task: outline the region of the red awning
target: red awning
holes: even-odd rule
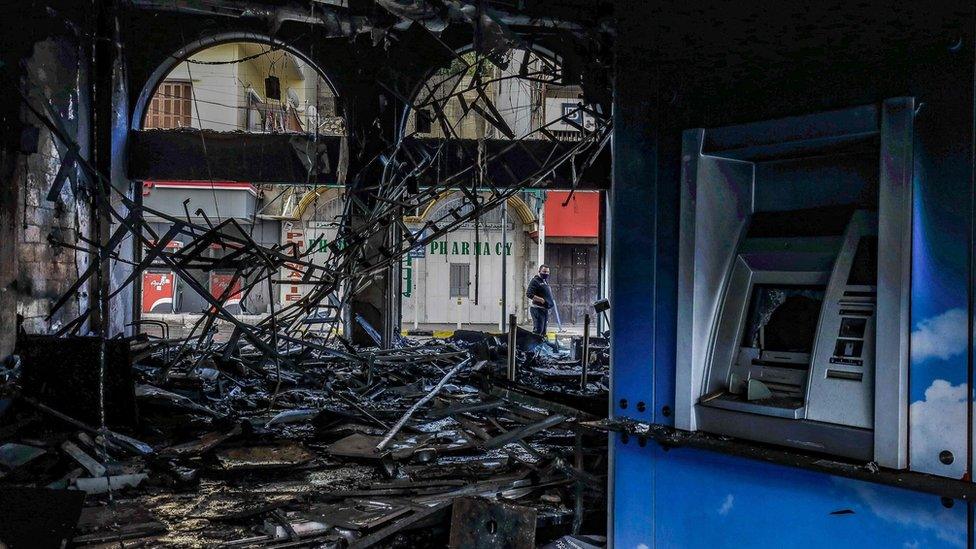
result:
[[[567,205],[563,206],[570,194],[570,191],[547,191],[546,195],[544,219],[546,237],[599,237],[600,192],[595,191],[577,191],[573,193]]]

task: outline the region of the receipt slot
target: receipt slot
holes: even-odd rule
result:
[[[912,100],[899,98],[877,105],[721,128],[688,130],[684,133],[680,241],[676,427],[709,432],[900,467],[905,465],[907,421],[907,381],[910,289]]]

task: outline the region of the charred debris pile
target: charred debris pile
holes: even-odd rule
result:
[[[508,353],[510,335],[463,331],[448,340],[403,338],[391,349],[353,347],[338,335],[325,345],[310,333],[270,355],[240,337],[216,343],[211,336],[197,341],[142,335],[132,338],[20,336],[17,353],[3,367],[0,423],[0,497],[29,523],[77,546],[165,544],[179,546],[278,547],[454,546],[475,547],[532,547],[552,542],[564,547],[572,534],[602,532],[605,524],[606,436],[582,425],[606,408],[606,365],[594,350],[585,386],[581,386],[582,360],[533,334],[517,328],[513,353]],[[600,538],[576,537],[572,543],[600,545]],[[53,519],[61,528],[43,526]]]
[[[477,17],[470,23],[498,39],[457,55],[441,74],[444,87],[408,100],[405,89],[395,93],[408,109],[436,121],[444,138],[431,139],[411,130],[378,151],[364,149],[357,165],[324,166],[315,155],[302,157],[311,168],[330,171],[348,191],[336,241],[327,244],[327,259],[314,261],[310,251],[325,243],[260,245],[237,219],[204,219],[205,223],[148,208],[83,156],[69,154],[47,194],[55,202],[69,180],[92,206],[94,236],[78,246],[50,234],[48,244],[90,255],[76,282],[49,309],[49,320],[68,303],[78,303],[79,315],[45,335],[20,335],[16,351],[0,368],[0,539],[8,546],[433,547],[591,547],[605,544],[606,434],[586,427],[607,412],[606,340],[595,338],[561,348],[516,328],[508,334],[461,332],[450,340],[389,338],[390,322],[381,338],[362,317],[353,320],[376,340],[373,346],[354,345],[343,335],[354,298],[391,273],[404,256],[500,206],[521,191],[556,185],[575,190],[594,165],[606,164],[611,127],[606,64],[572,63],[584,78],[544,61],[532,69],[519,52],[531,49],[531,42],[493,18]],[[134,293],[144,270],[163,266],[207,303],[186,337],[170,338],[167,326],[144,321],[128,332],[155,332],[123,337],[110,319]],[[557,84],[582,80],[583,94],[577,107],[527,134],[517,136],[490,103],[491,88],[505,79]],[[258,286],[274,296],[284,272],[307,289],[301,299],[271,310],[256,324],[245,323],[227,309],[232,293],[243,299]],[[467,149],[446,113],[453,102],[468,106],[506,139],[479,141]],[[20,93],[24,109],[66,150],[79,151],[59,112]],[[454,189],[464,198],[418,232],[404,226],[402,217]],[[217,269],[234,272],[222,295],[214,295],[192,275]],[[560,123],[578,128],[578,137],[567,141],[552,130]],[[134,258],[121,251],[131,244],[141,251]],[[396,77],[382,86],[397,91]],[[420,21],[421,32],[440,37]]]

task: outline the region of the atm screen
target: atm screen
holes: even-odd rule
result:
[[[742,346],[777,352],[811,353],[816,335],[821,306],[825,295],[825,286],[789,285],[754,285],[744,330]]]

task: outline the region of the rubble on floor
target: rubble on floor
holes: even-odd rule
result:
[[[477,334],[463,341],[391,339],[393,319],[376,331],[359,312],[377,304],[354,298],[394,271],[402,258],[502,206],[522,191],[558,186],[576,191],[593,167],[607,162],[612,131],[605,63],[578,64],[568,72],[544,60],[532,69],[527,55],[501,79],[487,78],[486,64],[506,66],[535,45],[488,17],[470,19],[504,37],[504,48],[476,42],[473,56],[458,51],[450,58],[442,91],[428,89],[404,106],[434,119],[446,139],[426,139],[419,130],[403,133],[371,161],[348,161],[357,154],[379,152],[346,139],[336,165],[325,155],[307,156],[308,173],[329,173],[349,191],[334,240],[262,245],[252,235],[253,225],[232,217],[194,221],[186,201],[183,216],[156,210],[122,189],[84,154],[65,155],[45,201],[55,203],[65,185],[84,187],[97,239],[73,242],[52,233],[45,242],[55,249],[87,252],[86,267],[47,310],[47,320],[66,314],[66,305],[83,303],[74,319],[49,325],[52,336],[20,336],[17,350],[0,370],[0,496],[28,489],[24,501],[58,510],[44,526],[55,546],[136,546],[141,545],[263,547],[443,546],[456,538],[486,544],[533,524],[533,544],[558,543],[568,535],[605,530],[606,434],[583,426],[607,412],[607,367],[525,333]],[[124,338],[110,317],[119,303],[138,293],[144,271],[162,267],[207,305],[183,339],[155,338]],[[501,80],[563,84],[593,74],[583,99],[537,129],[516,135],[487,98]],[[22,107],[67,151],[83,150],[58,112],[20,92]],[[231,312],[256,291],[274,295],[284,283],[305,287],[299,300],[270,304],[267,316],[253,325]],[[444,116],[459,101],[505,137],[462,144],[459,124]],[[404,212],[418,211],[451,189],[464,197],[413,231],[404,223]],[[218,296],[194,274],[218,270],[233,274]],[[393,69],[379,84],[394,94],[404,80]],[[441,38],[422,21],[408,27],[441,44]],[[406,24],[408,14],[384,1],[380,9]],[[218,322],[233,329],[227,341],[216,341]],[[137,259],[118,252],[124,242],[138,246]],[[558,137],[561,123],[577,129],[572,140]],[[371,339],[378,347],[355,347],[340,331],[360,342]],[[0,527],[0,546],[17,546]],[[143,320],[128,326],[133,333],[155,323]],[[453,512],[470,518],[451,525]]]
[[[526,332],[516,340],[516,379],[508,379],[506,335],[467,332],[448,340],[404,339],[394,349],[358,348],[339,340],[325,344],[297,339],[272,355],[244,341],[199,343],[146,337],[113,340],[114,352],[101,356],[110,379],[98,379],[99,359],[84,361],[78,357],[98,356],[98,338],[66,338],[68,345],[54,345],[42,338],[23,338],[19,353],[0,370],[4,407],[0,413],[0,491],[31,488],[34,500],[65,493],[84,493],[84,504],[71,535],[73,546],[286,547],[470,547],[599,546],[599,537],[578,536],[605,532],[606,435],[585,425],[606,410],[606,367],[594,363],[581,386],[581,360],[570,358],[574,353]],[[86,411],[84,420],[64,411],[79,409],[70,392],[73,382],[79,394],[93,378],[102,404]]]

